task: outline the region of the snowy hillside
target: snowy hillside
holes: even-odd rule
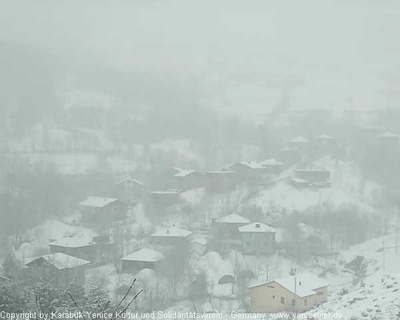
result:
[[[282,180],[272,187],[262,191],[250,202],[261,208],[265,212],[280,212],[283,210],[289,213],[295,211],[301,212],[306,210],[310,210],[319,207],[330,206],[333,210],[344,206],[357,208],[361,211],[367,213],[371,213],[376,211],[374,207],[380,199],[380,194],[383,190],[382,186],[371,181],[366,180],[361,173],[356,163],[342,162],[338,162],[325,157],[315,163],[315,165],[330,171],[332,187],[323,189],[298,189],[290,185],[285,177],[291,175],[290,171],[283,174]]]

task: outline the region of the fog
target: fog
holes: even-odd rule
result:
[[[375,320],[400,319],[399,293],[400,287],[400,106],[400,2],[396,0],[362,0],[247,1],[229,0],[9,1],[0,0],[0,319],[208,319],[316,319]]]
[[[294,107],[343,107],[353,103],[355,108],[393,107],[399,103],[399,57],[400,46],[396,36],[400,28],[399,5],[394,1],[307,1],[299,3],[254,1],[250,4],[239,1],[199,2],[173,1],[168,3],[159,1],[77,2],[12,3],[4,1],[0,15],[1,25],[0,37],[4,41],[32,46],[35,50],[54,54],[62,64],[71,64],[82,71],[112,68],[133,77],[171,81],[179,84],[179,88],[192,85],[201,97],[197,96],[192,100],[201,101],[219,109],[241,114],[244,105],[258,114],[262,113],[266,105],[273,105],[279,98],[283,89],[289,88],[293,93]],[[100,78],[122,77],[114,73],[108,76],[107,72],[100,73]],[[139,80],[139,86],[149,86]],[[59,68],[49,63],[49,68]]]

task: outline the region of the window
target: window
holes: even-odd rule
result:
[[[296,300],[294,299],[292,299],[292,306],[295,306],[296,304]]]
[[[284,304],[285,302],[285,301],[284,297],[281,297],[281,304]]]
[[[307,299],[304,300],[304,305],[307,305]]]

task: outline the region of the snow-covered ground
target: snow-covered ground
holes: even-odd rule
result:
[[[383,188],[379,185],[363,178],[356,164],[347,162],[337,162],[329,158],[323,158],[315,162],[315,165],[330,171],[331,175],[330,181],[333,187],[315,190],[311,189],[298,189],[292,186],[284,179],[283,179],[274,186],[261,191],[258,196],[249,202],[259,207],[265,212],[281,212],[284,210],[289,213],[295,211],[301,212],[306,210],[329,205],[331,209],[336,209],[342,207],[351,207],[358,208],[361,212],[370,213],[375,212],[374,206],[378,200]],[[290,176],[291,172],[290,170],[283,173],[281,177]]]
[[[24,243],[15,251],[15,255],[22,263],[25,258],[34,257],[43,254],[48,253],[49,251],[48,243],[54,240],[62,239],[68,237],[75,237],[84,241],[91,240],[93,236],[99,235],[93,230],[81,226],[74,223],[68,223],[56,220],[46,220],[46,221],[30,230],[25,236],[29,241]]]
[[[396,245],[396,236],[394,232],[386,236],[373,239],[352,247],[348,250],[342,252],[337,261],[351,262],[356,256],[362,256],[370,261],[365,286],[361,287],[352,285],[352,277],[349,273],[342,272],[337,275],[329,278],[332,284],[329,288],[329,301],[318,309],[327,312],[340,312],[345,316],[344,319],[349,319],[353,316],[357,319],[397,319],[395,315],[399,313],[400,275],[400,247],[397,253],[395,248],[392,247]],[[380,249],[384,247],[388,247],[384,252]]]

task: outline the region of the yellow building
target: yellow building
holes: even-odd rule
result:
[[[327,301],[327,293],[328,283],[312,274],[301,274],[296,276],[292,276],[267,282],[257,282],[251,283],[249,287],[251,300],[250,307],[252,312],[257,312],[272,313],[285,311],[290,312],[305,312]]]

